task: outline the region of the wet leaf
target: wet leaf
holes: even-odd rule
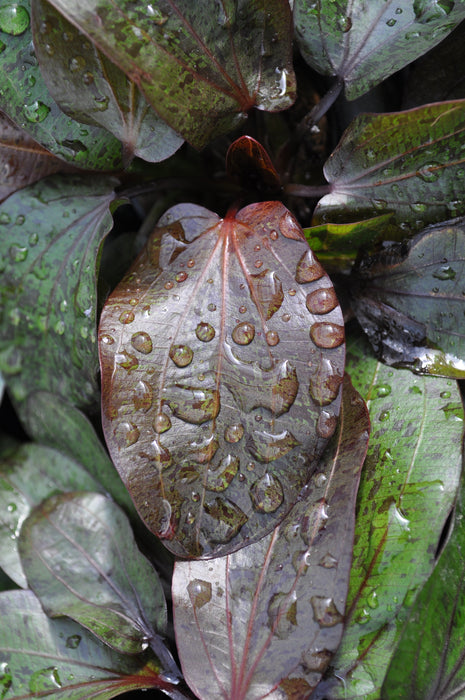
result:
[[[32,19],[35,49],[45,81],[53,97],[63,111],[78,121],[106,128],[123,143],[125,162],[130,161],[134,155],[149,161],[157,162],[169,157],[182,145],[182,139],[154,113],[134,83],[130,81],[120,69],[108,59],[77,29],[44,0],[32,0]],[[50,46],[56,47],[50,56]]]
[[[31,591],[11,591],[0,594],[0,616],[2,620],[2,633],[0,641],[0,689],[6,698],[26,699],[39,697],[72,700],[86,699],[107,700],[128,691],[143,688],[161,688],[171,697],[181,697],[169,692],[170,686],[160,674],[162,670],[156,657],[151,653],[135,656],[121,654],[102,644],[93,635],[76,623],[67,619],[51,620],[44,613],[38,600]]]
[[[357,270],[358,285],[357,295],[352,305],[359,321],[367,334],[378,356],[388,364],[408,367],[416,372],[461,378],[465,378],[465,288],[462,282],[465,271],[465,219],[458,219],[429,227],[408,241],[383,248],[382,252],[371,257],[367,256],[361,260]]]
[[[89,406],[96,400],[97,357],[95,328],[96,318],[96,276],[100,245],[113,224],[109,207],[114,206],[116,180],[111,178],[83,179],[77,176],[52,176],[12,195],[0,207],[0,307],[3,311],[0,322],[0,366],[15,402],[20,403],[33,391],[43,390],[60,395],[79,407]]]
[[[406,696],[413,700],[460,698],[463,693],[465,670],[463,655],[464,645],[463,634],[465,563],[463,557],[463,549],[465,544],[464,495],[463,490],[459,496],[452,534],[433,572],[415,601],[383,686],[383,697],[390,698]]]
[[[249,136],[241,136],[232,143],[228,149],[226,159],[226,168],[229,175],[239,180],[245,189],[252,189],[265,190],[271,193],[276,193],[281,188],[280,178],[274,166],[270,157],[264,147],[257,141]]]
[[[30,587],[40,600],[45,612],[52,617],[66,615],[87,628],[106,644],[123,653],[136,654],[147,649],[153,639],[165,631],[167,620],[166,604],[161,584],[153,567],[137,548],[129,522],[119,507],[99,493],[75,493],[53,495],[35,509],[23,524],[19,545],[22,563]]]
[[[335,76],[344,81],[346,96],[351,100],[360,96],[389,76],[413,61],[444,39],[465,17],[465,8],[462,1],[446,0],[410,0],[396,3],[383,0],[371,0],[367,3],[362,0],[321,0],[317,3],[310,0],[295,0],[294,15],[297,42],[304,58],[314,69],[326,75]]]
[[[277,111],[290,107],[294,99],[295,81],[292,65],[291,40],[292,36],[290,7],[287,0],[268,0],[266,6],[255,0],[240,5],[236,2],[218,3],[213,0],[205,0],[200,7],[189,0],[179,0],[175,3],[157,0],[149,5],[125,0],[115,5],[109,0],[88,2],[85,6],[70,0],[52,0],[51,4],[77,26],[138,85],[153,108],[171,127],[196,147],[202,147],[216,135],[232,130],[244,120],[246,112],[253,107],[269,111]],[[48,41],[48,34],[44,32],[43,41]]]
[[[0,32],[0,109],[20,127],[42,146],[60,158],[80,167],[98,170],[115,170],[122,167],[122,144],[106,130],[74,121],[62,112],[51,96],[42,76],[34,50],[30,20],[30,0],[21,0],[13,5],[18,8],[12,21],[4,22]],[[7,14],[14,3],[5,3],[4,10]],[[53,44],[47,44],[48,51],[53,53],[55,49]],[[17,30],[14,25],[21,17],[21,25]]]
[[[8,453],[1,458],[0,466],[0,565],[15,583],[23,587],[27,587],[27,581],[21,563],[18,551],[18,538],[23,523],[34,507],[53,493],[78,489],[95,491],[101,489],[97,481],[74,460],[51,448],[36,444],[22,444],[12,453]]]
[[[347,350],[347,363],[354,385],[366,399],[369,408],[372,430],[358,495],[354,550],[346,615],[346,626],[340,647],[332,662],[332,674],[316,689],[315,698],[378,700],[385,673],[393,654],[409,610],[418,592],[430,575],[435,563],[435,554],[444,525],[455,501],[462,465],[463,410],[457,383],[447,379],[414,376],[407,370],[390,368],[370,358],[367,344],[359,334],[351,334]],[[448,411],[453,404],[455,411]]]
[[[177,646],[185,678],[196,695],[204,700],[225,697],[237,699],[265,697],[308,698],[330,661],[340,641],[351,560],[355,503],[359,477],[368,444],[369,422],[366,406],[345,377],[340,425],[315,473],[303,498],[274,532],[244,549],[213,561],[177,562],[173,580],[174,617]],[[193,633],[200,642],[194,647],[191,642]]]
[[[320,425],[325,416],[338,416],[344,357],[344,334],[342,315],[329,278],[312,253],[294,216],[278,201],[251,205],[223,219],[196,205],[178,205],[165,213],[147,247],[107,302],[102,314],[99,334],[103,390],[104,430],[112,458],[146,525],[180,556],[209,556],[223,554],[260,538],[276,526],[290,509],[310,475],[331,434]]]
[[[465,198],[463,192],[463,179],[465,172],[465,99],[428,105],[407,111],[387,114],[360,114],[344,133],[339,144],[324,166],[325,176],[331,184],[331,193],[321,199],[315,211],[315,223],[347,222],[348,216],[359,219],[378,213],[392,212],[393,219],[406,235],[412,230],[465,213]]]

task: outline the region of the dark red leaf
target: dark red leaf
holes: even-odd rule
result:
[[[250,188],[251,185],[260,190],[266,190],[271,192],[275,192],[280,189],[280,178],[267,152],[262,145],[250,136],[242,136],[234,141],[229,148],[226,157],[226,167],[229,175],[238,178],[245,188]]]

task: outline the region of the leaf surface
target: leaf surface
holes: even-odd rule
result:
[[[268,0],[266,6],[258,0],[240,4],[234,1],[217,3],[213,0],[205,0],[200,6],[188,0],[156,0],[149,5],[124,0],[116,5],[109,0],[91,0],[84,5],[68,0],[54,0],[50,3],[79,28],[138,85],[151,105],[170,126],[196,147],[202,147],[216,135],[232,130],[245,118],[245,114],[251,107],[269,111],[277,111],[290,107],[294,99],[295,81],[292,65],[292,20],[288,0]],[[45,33],[42,41],[49,40]]]
[[[182,145],[182,139],[154,113],[134,83],[69,22],[44,0],[32,0],[32,18],[35,49],[45,81],[53,97],[63,111],[78,121],[106,128],[123,143],[125,162],[131,160],[133,156],[138,156],[148,161],[157,162],[169,157]],[[52,55],[47,48],[51,46],[56,47]],[[46,43],[42,37],[47,34]]]
[[[336,0],[318,0],[295,0],[294,15],[297,42],[304,58],[313,68],[323,74],[335,76],[344,81],[346,96],[351,100],[360,96],[389,76],[413,61],[444,39],[465,17],[465,4],[460,0],[408,0],[401,3],[396,0]]]
[[[465,219],[458,219],[429,227],[408,241],[383,248],[382,252],[371,257],[367,256],[361,260],[357,269],[358,289],[356,299],[352,305],[359,321],[366,332],[378,356],[388,364],[408,367],[417,372],[460,378],[465,378],[465,300],[463,280],[465,269]]]
[[[60,395],[79,407],[90,406],[96,399],[97,352],[96,347],[96,278],[100,245],[113,224],[110,209],[115,200],[114,188],[118,181],[111,178],[81,178],[77,176],[52,176],[12,195],[0,205],[0,306],[2,313],[0,324],[0,366],[15,402],[21,403],[31,391],[43,390]]]
[[[426,105],[412,110],[383,114],[360,114],[344,133],[339,144],[324,166],[325,177],[331,184],[331,193],[321,199],[315,211],[315,223],[347,222],[349,216],[358,219],[392,211],[394,221],[407,235],[410,230],[415,231],[427,224],[445,220],[465,213],[465,199],[463,191],[463,179],[465,172],[465,99]]]
[[[184,674],[192,690],[203,700],[221,698],[291,697],[295,700],[307,698],[320,679],[340,641],[351,560],[356,495],[360,473],[368,444],[369,422],[367,408],[346,376],[339,429],[333,438],[309,485],[305,496],[274,531],[259,541],[233,554],[210,561],[176,562],[173,580],[173,594],[176,640]],[[192,647],[192,634],[200,643]]]
[[[346,613],[346,625],[340,647],[332,662],[332,672],[315,691],[315,698],[378,700],[386,671],[399,639],[409,608],[434,567],[436,550],[445,523],[455,501],[462,465],[463,409],[457,382],[435,377],[419,377],[406,370],[389,368],[370,357],[367,344],[358,333],[348,337],[347,366],[355,386],[366,400],[369,408],[372,430],[358,496],[354,551]]]
[[[344,363],[344,334],[342,315],[329,278],[311,252],[294,217],[279,201],[251,205],[223,219],[196,205],[177,205],[163,216],[147,247],[107,302],[101,317],[99,336],[102,374],[104,431],[112,458],[146,525],[180,556],[216,556],[259,539],[281,521],[298,497],[336,425]]]

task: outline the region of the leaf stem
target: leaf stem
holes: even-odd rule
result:
[[[317,186],[311,186],[300,184],[296,184],[290,183],[284,186],[284,192],[288,195],[294,196],[301,197],[313,198],[318,199],[330,193],[331,187],[329,184]]]

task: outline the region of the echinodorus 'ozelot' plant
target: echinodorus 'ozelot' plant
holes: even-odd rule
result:
[[[155,696],[207,700],[443,700],[462,697],[465,684],[463,558],[465,539],[461,486],[463,422],[462,383],[465,378],[465,84],[465,0],[201,0],[85,0],[0,0],[0,619],[0,699],[21,700],[35,697],[103,700],[149,687]]]

